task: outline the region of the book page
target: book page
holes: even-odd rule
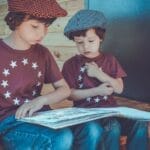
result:
[[[43,112],[39,112],[37,113],[33,116],[29,117],[25,117],[21,119],[18,120],[30,123],[37,124],[52,128],[56,129],[66,127],[75,125],[89,121],[90,121],[107,117],[115,116],[116,117],[121,117],[139,120],[150,121],[150,112],[148,112],[132,108],[126,107],[118,107],[100,108],[78,108],[74,107],[70,108],[65,108],[47,111]]]

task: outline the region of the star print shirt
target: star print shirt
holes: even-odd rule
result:
[[[114,78],[121,78],[126,76],[126,74],[121,66],[114,56],[113,56],[110,54],[102,54],[92,59],[88,58],[87,58],[81,55],[77,55],[71,58],[67,61],[65,62],[63,67],[62,72],[63,75],[70,87],[70,88],[79,89],[88,89],[99,86],[101,84],[103,84],[100,81],[95,78],[88,77],[88,76],[86,73],[85,63],[88,62],[95,62],[103,71],[109,75]],[[82,99],[77,101],[74,101],[74,106],[79,107],[105,107],[116,106],[116,103],[112,95],[108,96],[109,95],[104,96],[99,95],[92,97],[87,97],[86,99]]]
[[[17,108],[24,103],[28,102],[37,97],[40,96],[41,90],[43,83],[53,83],[63,78],[62,77],[62,76],[57,65],[52,56],[48,50],[48,49],[38,44],[33,46],[29,49],[23,51],[19,50],[15,50],[11,48],[7,45],[1,40],[0,41],[0,94],[0,120],[5,118],[6,117],[11,114],[14,114]],[[47,109],[50,107],[46,106],[44,107]]]

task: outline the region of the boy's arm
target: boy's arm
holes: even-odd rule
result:
[[[113,92],[119,94],[121,94],[123,90],[123,82],[122,78],[115,78],[117,79],[110,77],[112,76],[110,76],[103,72],[104,76],[103,74],[103,77],[99,76],[97,78],[101,81],[105,83],[107,83],[113,88]]]
[[[68,97],[70,94],[70,90],[68,85],[64,79],[62,79],[54,83],[53,84],[53,88],[54,86],[55,90],[46,95],[43,95],[44,103],[44,105],[48,105],[56,103],[61,101]]]
[[[99,95],[103,96],[107,95],[111,95],[113,92],[113,88],[108,85],[107,83],[104,83],[96,87],[88,89],[71,89],[71,94],[69,98],[70,98],[70,100],[76,101],[87,98],[87,97],[91,97]]]
[[[48,94],[41,96],[38,97],[27,103],[26,103],[19,107],[17,111],[16,112],[16,118],[20,118],[24,117],[28,114],[30,116],[32,116],[33,113],[39,110],[45,105],[53,104],[58,102],[66,98],[70,95],[70,90],[67,84],[64,79],[62,79],[54,83],[53,84],[53,85],[55,89],[55,90],[51,92]]]
[[[87,73],[89,77],[93,77],[98,79],[100,81],[104,83],[108,83],[110,87],[111,86],[113,88],[113,92],[118,94],[122,93],[123,89],[123,82],[122,78],[114,78],[110,76],[104,72],[103,71],[102,69],[98,67],[98,65],[94,62],[90,63],[86,63]]]

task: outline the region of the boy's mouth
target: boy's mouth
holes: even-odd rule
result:
[[[42,40],[36,40],[36,43],[41,43]]]
[[[82,53],[86,55],[92,53],[88,51],[86,52]]]

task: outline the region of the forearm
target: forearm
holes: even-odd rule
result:
[[[123,83],[122,79],[118,78],[120,79],[114,79],[112,78],[109,82],[112,87],[114,91],[114,93],[121,94],[123,91]]]
[[[57,103],[69,97],[70,95],[70,88],[69,90],[68,86],[64,86],[57,88],[53,91],[45,95],[41,96],[42,100],[44,101],[44,105],[48,105],[52,104]]]
[[[88,97],[92,97],[98,95],[100,95],[100,91],[96,86],[95,88],[85,89],[71,89],[71,94],[69,98],[74,101],[76,101],[87,98]]]
[[[113,88],[114,92],[115,93],[119,94],[122,93],[123,89],[123,82],[121,78],[114,78],[110,76],[105,73],[103,74],[105,74],[103,78],[98,77],[98,78],[101,82],[108,83],[109,83],[112,88]]]
[[[59,80],[59,81],[54,83],[53,85],[55,88],[55,90],[50,93],[46,94],[47,95],[40,96],[27,103],[25,103],[18,108],[16,112],[16,118],[20,118],[25,117],[28,113],[28,116],[32,116],[33,113],[41,109],[44,105],[48,105],[59,102],[60,101],[66,98],[70,95],[70,90],[68,86],[64,80],[62,79],[63,80]]]

